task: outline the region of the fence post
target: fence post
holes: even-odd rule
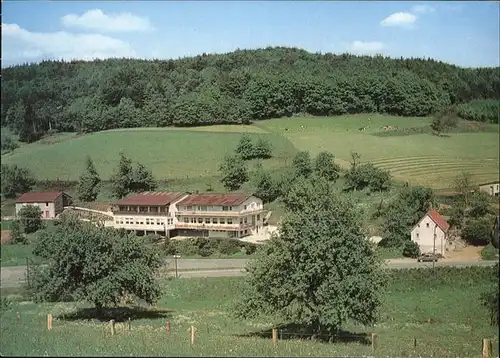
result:
[[[414,347],[418,346],[417,345],[417,340],[418,339],[414,338]]]
[[[274,328],[272,330],[272,341],[274,346],[278,345],[277,344],[278,339],[277,330],[278,329]]]
[[[110,320],[110,324],[111,336],[114,336],[115,334],[115,322],[114,320]]]
[[[376,333],[372,333],[372,350],[375,351],[377,347],[377,335]]]
[[[48,330],[52,330],[52,314],[48,314],[47,317],[47,328]]]
[[[131,331],[131,319],[129,316],[128,321],[128,330]]]
[[[29,264],[29,259],[27,256],[26,261],[26,272],[27,284],[30,289],[31,285],[30,287],[30,281]]]
[[[194,345],[195,341],[195,327],[193,326],[192,325],[190,331],[191,341],[191,345]]]
[[[489,347],[490,349],[490,340],[488,339],[483,339],[482,344],[482,357],[485,358],[489,358],[490,356]]]

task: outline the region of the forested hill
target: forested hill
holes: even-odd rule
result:
[[[309,53],[295,48],[268,48],[256,50],[242,50],[220,55],[204,55],[176,60],[154,61],[122,59],[88,62],[45,62],[2,69],[2,93],[1,122],[18,132],[22,141],[34,141],[49,130],[89,132],[121,127],[156,126],[186,126],[221,123],[245,123],[254,120],[286,116],[301,113],[315,115],[337,115],[349,113],[376,112],[407,116],[426,116],[447,105],[478,99],[498,98],[500,91],[499,68],[467,69],[428,59],[392,59],[380,56],[374,57]]]

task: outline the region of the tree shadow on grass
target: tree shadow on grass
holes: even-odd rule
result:
[[[85,320],[90,320],[94,319],[102,322],[112,320],[116,322],[124,322],[130,320],[132,321],[142,319],[152,319],[171,318],[174,311],[166,309],[149,309],[137,306],[132,307],[121,307],[105,308],[100,311],[95,308],[83,308],[71,313],[58,315],[56,318],[60,320],[72,321]]]
[[[314,333],[311,327],[297,325],[295,324],[283,324],[276,327],[279,340],[314,339],[319,341],[332,343],[339,342],[343,343],[354,342],[366,345],[371,344],[371,334],[365,333],[358,333],[342,330],[330,334],[326,333],[319,335]],[[241,337],[255,337],[271,339],[272,335],[272,329],[271,329],[248,333],[237,336]]]

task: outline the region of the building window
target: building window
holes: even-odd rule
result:
[[[232,224],[232,218],[227,218],[227,224]]]
[[[149,218],[146,218],[145,221],[146,221],[146,225],[149,225],[150,221],[149,223]]]
[[[187,210],[191,211],[192,210],[192,206],[187,206],[186,209]]]
[[[142,225],[144,225],[144,222],[142,221],[139,223]]]
[[[240,218],[239,223],[240,221],[240,225],[243,224],[243,218]]]
[[[203,224],[203,218],[199,218],[198,217],[197,222],[201,224],[202,222]]]
[[[212,218],[212,223],[214,224],[218,224],[218,218]]]
[[[247,224],[247,217],[244,218],[244,223]]]
[[[225,218],[220,218],[219,221],[220,219],[220,224],[225,224],[225,220],[226,222]]]
[[[416,237],[418,240],[419,236],[419,233],[416,233]]]
[[[196,223],[196,219],[194,218],[192,218],[190,219],[191,223]]]
[[[260,214],[257,214],[257,221],[261,220],[260,219]]]
[[[45,206],[49,206],[49,203],[48,202],[44,203],[47,205]]]
[[[426,223],[426,227],[429,228],[429,223]]]
[[[244,205],[244,210],[248,209],[247,208],[247,205]]]
[[[206,224],[210,224],[210,218],[205,218],[205,222]]]
[[[232,211],[232,206],[223,206],[222,209],[224,211]]]
[[[200,209],[199,210],[203,211],[207,211],[207,207],[206,206],[202,206],[198,208]]]
[[[189,223],[189,218],[186,217],[183,219],[184,223]]]
[[[116,224],[119,224],[119,221],[117,219]]]

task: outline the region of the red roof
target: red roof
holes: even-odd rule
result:
[[[434,209],[430,209],[427,214],[444,232],[447,232],[450,226],[445,219],[443,219],[439,213]]]
[[[241,204],[251,196],[247,194],[224,194],[206,193],[201,194],[192,194],[187,197],[179,202],[178,205],[208,205],[231,206],[236,206]]]
[[[60,191],[56,191],[58,192],[28,192],[23,194],[16,199],[16,203],[27,203],[48,202],[54,202],[58,197],[64,193],[64,192]]]
[[[187,194],[183,192],[144,192],[121,199],[113,204],[117,205],[157,205],[161,206],[163,205],[167,205],[185,195]]]

